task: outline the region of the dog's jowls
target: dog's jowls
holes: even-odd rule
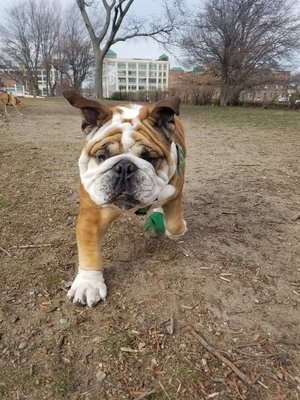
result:
[[[85,98],[74,90],[66,90],[63,94],[72,106],[81,109],[83,118],[81,127],[87,138],[87,142],[82,151],[79,161],[79,167],[81,183],[80,190],[80,209],[76,230],[79,259],[78,273],[67,295],[76,303],[85,304],[91,307],[106,297],[107,291],[103,276],[103,266],[100,245],[110,223],[125,210],[135,212],[142,208],[150,206],[152,210],[162,216],[165,234],[171,238],[178,238],[186,232],[186,226],[182,213],[182,192],[184,180],[184,164],[185,148],[183,128],[178,117],[180,101],[178,97],[171,97],[153,104],[118,106],[111,108],[100,102]]]

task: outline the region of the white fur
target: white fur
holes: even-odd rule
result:
[[[134,104],[129,107],[127,107],[123,106],[119,107],[122,111],[122,117],[125,119],[133,119],[137,117],[142,106],[140,105]]]
[[[106,298],[107,290],[104,280],[103,275],[101,271],[89,270],[84,270],[79,268],[78,273],[67,295],[68,299],[73,299],[73,303],[85,305],[86,304],[90,307],[95,306],[100,300],[104,300]]]

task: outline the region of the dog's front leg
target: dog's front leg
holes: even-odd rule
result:
[[[102,208],[91,203],[87,206],[81,206],[76,228],[76,233],[79,258],[79,264],[78,273],[68,293],[68,298],[73,299],[73,303],[83,304],[92,307],[100,301],[105,299],[107,291],[103,276],[103,262],[101,254],[101,243],[105,233],[110,223],[119,215],[119,211],[113,207],[107,206]]]
[[[186,232],[186,223],[183,217],[182,202],[182,193],[180,192],[176,197],[172,199],[163,206],[164,215],[166,231],[166,235],[171,239],[175,240],[183,236]]]

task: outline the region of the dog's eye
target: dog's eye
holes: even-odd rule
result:
[[[101,153],[95,153],[93,156],[93,157],[97,162],[101,163],[101,162],[105,161],[106,157],[105,154]]]
[[[154,166],[156,166],[161,159],[161,157],[157,156],[152,156],[151,154],[147,153],[144,154],[143,153],[141,157],[146,161],[150,163]]]

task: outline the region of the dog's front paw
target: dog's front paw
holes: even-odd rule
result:
[[[100,300],[104,300],[106,298],[107,290],[104,280],[103,275],[101,271],[92,271],[79,269],[78,273],[67,295],[68,299],[73,299],[73,303],[85,305],[87,304],[90,308],[91,307],[95,306]]]
[[[166,236],[170,239],[175,241],[179,239],[183,236],[184,236],[187,230],[186,223],[184,219],[183,221],[182,228],[179,232],[173,233],[166,229]]]

